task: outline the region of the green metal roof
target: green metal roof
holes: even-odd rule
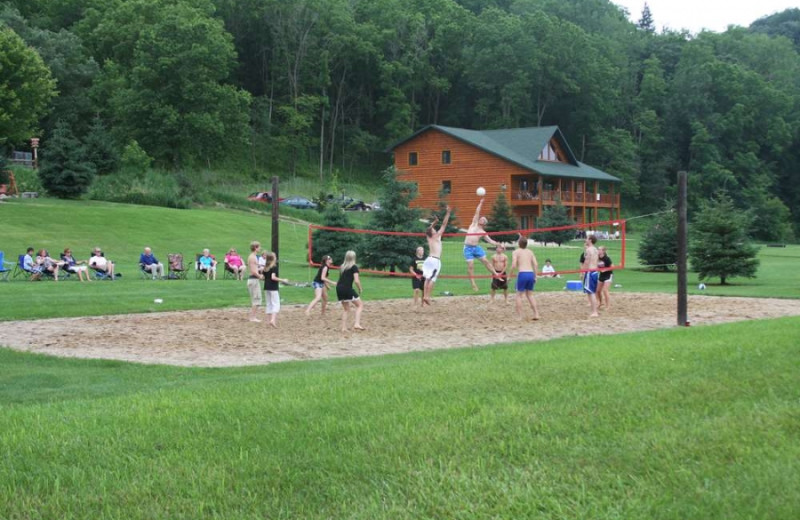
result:
[[[392,151],[398,146],[429,130],[437,130],[531,171],[547,176],[576,178],[612,182],[622,182],[618,178],[593,167],[577,161],[563,135],[557,126],[536,127],[479,131],[435,125],[429,125],[391,146],[387,151]],[[539,155],[549,141],[554,137],[560,142],[568,157],[569,163],[564,163],[538,160]]]

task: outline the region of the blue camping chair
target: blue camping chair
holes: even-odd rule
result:
[[[4,252],[0,250],[0,278],[4,281],[8,281],[9,274],[13,273],[13,269],[8,267],[13,267],[16,265],[11,262],[5,262],[4,256]]]
[[[30,271],[24,269],[24,260],[25,254],[21,254],[23,255],[18,255],[18,260],[14,268],[12,276],[15,279],[19,277],[30,277],[33,273]]]

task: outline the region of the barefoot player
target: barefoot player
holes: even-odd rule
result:
[[[595,246],[596,238],[593,234],[586,237],[585,243],[584,260],[582,266],[582,270],[584,273],[584,280],[583,289],[588,298],[591,310],[590,317],[599,317],[598,308],[597,291],[599,278],[598,265],[599,252]]]
[[[445,230],[450,217],[451,209],[448,204],[444,219],[438,231],[435,230],[436,218],[426,230],[426,238],[428,243],[429,255],[426,259],[423,265],[423,274],[424,282],[422,306],[430,305],[433,288],[441,269],[442,236]]]
[[[502,290],[505,303],[508,303],[508,276],[507,272],[508,258],[505,252],[505,247],[502,243],[498,243],[495,250],[495,254],[492,257],[492,265],[494,269],[498,274],[498,277],[493,278],[491,284],[491,301],[494,302],[497,289],[498,290]]]
[[[516,270],[518,273],[516,285],[516,297],[515,301],[516,311],[520,319],[522,319],[522,296],[525,295],[534,314],[532,320],[539,320],[539,316],[538,307],[533,294],[536,279],[535,274],[538,269],[538,264],[535,256],[532,251],[527,249],[528,239],[520,235],[518,242],[518,247],[512,254],[512,265],[510,271],[512,273]]]
[[[249,275],[247,286],[251,301],[250,322],[258,322],[262,321],[257,316],[257,312],[262,300],[261,295],[260,280],[264,279],[258,264],[258,256],[260,249],[260,243],[254,240],[250,245],[251,252],[247,260]]]
[[[484,217],[480,217],[480,213],[484,200],[483,196],[476,208],[475,214],[468,229],[468,233],[465,239],[463,255],[466,261],[470,282],[474,291],[478,291],[478,287],[474,280],[474,260],[478,259],[494,277],[497,273],[486,258],[485,252],[479,244],[482,237],[486,242],[496,246],[497,242],[490,238],[484,228],[489,221]]]

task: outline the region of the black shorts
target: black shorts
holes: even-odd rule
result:
[[[500,273],[501,277],[492,279],[491,286],[492,290],[508,290],[508,278],[505,272]]]
[[[337,296],[338,301],[351,301],[359,299],[359,295],[353,288],[341,287],[337,286],[336,290]]]
[[[422,290],[424,286],[424,283],[425,279],[421,277],[420,278],[414,277],[412,277],[411,280],[412,284],[412,288],[415,290],[420,289],[418,290]]]

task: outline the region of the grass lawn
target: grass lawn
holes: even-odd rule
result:
[[[800,354],[796,340],[800,317],[614,336],[570,338],[537,343],[228,369],[192,369],[89,360],[61,359],[0,349],[0,519],[53,518],[195,519],[200,518],[274,519],[381,518],[703,519],[798,518],[800,511],[800,449]],[[40,200],[0,203],[1,247],[10,258],[30,244],[56,253],[69,245],[79,254],[99,244],[125,273],[120,282],[0,283],[0,320],[247,305],[245,285],[229,280],[148,281],[139,278],[136,265],[141,248],[149,244],[162,259],[177,250],[189,256],[207,246],[220,256],[232,245],[243,251],[254,237],[269,246],[269,222],[265,214],[217,209],[175,210],[92,202]],[[798,297],[797,259],[800,247],[762,249],[759,278],[724,287],[709,285],[708,294]],[[288,220],[281,222],[282,276],[307,281],[314,273],[304,265],[306,225]],[[630,237],[626,270],[614,274],[624,291],[674,292],[675,273],[653,274],[636,269],[636,237]],[[368,277],[365,298],[408,297],[409,281]],[[283,288],[284,302],[304,302],[311,298],[310,289]],[[440,280],[436,289],[467,294],[465,280]],[[563,290],[563,280],[542,280],[536,290]],[[459,243],[447,245],[456,256]]]
[[[589,338],[390,356],[296,363],[238,369],[188,369],[97,361],[57,359],[0,349],[0,518],[104,518],[371,519],[384,518],[701,519],[798,518],[800,507],[800,449],[800,357],[796,337],[800,318]]]
[[[12,200],[0,205],[0,221],[4,222],[1,248],[10,262],[28,246],[47,248],[54,257],[67,246],[73,249],[77,258],[87,257],[92,246],[101,246],[124,276],[117,282],[82,284],[71,280],[64,283],[24,283],[20,281],[0,285],[0,320],[21,319],[243,306],[249,303],[244,285],[231,280],[206,281],[196,280],[192,271],[187,281],[153,282],[141,279],[137,265],[139,253],[148,244],[163,263],[168,252],[181,252],[190,260],[206,246],[221,259],[230,247],[236,247],[240,253],[245,253],[251,240],[258,239],[268,248],[271,244],[271,226],[268,214],[261,212],[218,209],[180,210],[89,201],[60,201],[51,199]],[[800,297],[800,271],[794,268],[800,255],[800,245],[784,248],[761,248],[761,263],[757,279],[735,279],[729,287],[709,284],[706,294],[747,296]],[[309,282],[316,272],[306,266],[307,224],[293,219],[281,221],[281,275],[296,281]],[[628,240],[627,269],[615,272],[615,282],[625,291],[675,292],[675,273],[649,273],[638,269],[636,236]],[[365,299],[410,297],[409,280],[374,276],[365,280]],[[461,257],[461,242],[456,240],[446,244],[445,270],[455,274],[466,274]],[[447,291],[457,295],[470,293],[468,282],[461,279],[441,279],[436,286],[437,292]],[[285,303],[307,302],[314,296],[310,288],[285,287],[281,297]],[[563,290],[565,279],[541,279],[536,291]],[[546,256],[557,254],[553,247],[536,251],[541,263]],[[362,225],[369,215],[356,212],[352,216],[355,225]],[[619,259],[618,245],[608,241],[612,258]],[[696,275],[690,277],[690,292],[698,293]],[[160,306],[152,303],[157,297],[165,301]],[[290,217],[304,214],[299,211],[292,211]],[[577,248],[568,254],[576,258]],[[482,267],[476,265],[476,272],[484,272]]]

